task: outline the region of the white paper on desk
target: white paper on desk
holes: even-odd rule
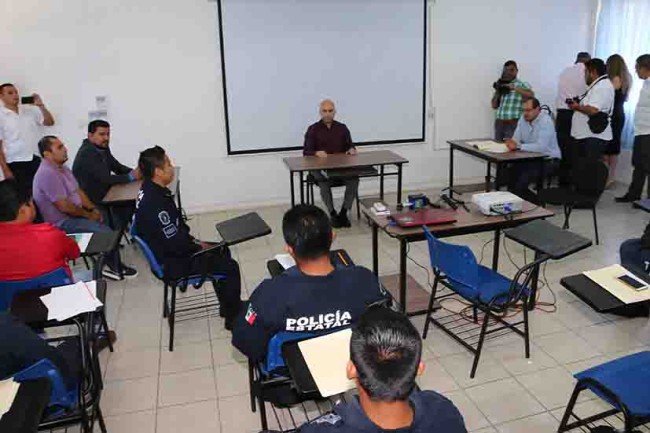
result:
[[[57,287],[52,289],[50,294],[42,296],[41,300],[48,310],[48,320],[56,320],[61,321],[83,313],[94,311],[103,305],[96,296],[96,281],[86,282],[80,282],[70,285]]]
[[[93,233],[76,233],[74,234],[69,234],[68,237],[70,237],[75,240],[79,248],[81,253],[85,252],[90,241],[93,235]]]
[[[288,254],[276,254],[274,258],[275,258],[285,270],[290,268],[297,265],[296,264],[296,263],[292,256]]]
[[[617,279],[619,276],[626,275],[644,284],[647,284],[620,265],[617,264],[596,270],[583,272],[583,274],[624,303],[627,304],[650,300],[650,288],[638,291]]]
[[[347,391],[355,387],[354,381],[348,379],[346,375],[346,369],[350,356],[349,348],[351,336],[351,329],[345,329],[345,330],[299,342],[298,346],[321,395],[327,397]]]
[[[495,153],[506,153],[510,151],[508,147],[505,144],[490,140],[484,141],[468,141],[467,143],[471,145],[479,150],[484,151]]]
[[[1,381],[0,382],[0,418],[9,411],[14,401],[19,388],[20,384],[16,382],[11,378]]]

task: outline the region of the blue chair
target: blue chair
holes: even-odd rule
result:
[[[534,261],[520,269],[514,278],[510,279],[493,270],[479,264],[469,247],[450,244],[438,240],[426,227],[423,227],[428,244],[431,264],[435,277],[427,312],[422,339],[426,339],[430,323],[434,324],[474,354],[470,377],[474,379],[486,335],[500,336],[499,331],[506,330],[513,331],[524,338],[526,359],[530,357],[528,315],[529,289],[534,267],[539,261]],[[469,303],[473,314],[470,320],[462,314],[453,313],[440,317],[434,317],[434,307],[454,296],[460,296]],[[523,320],[514,323],[501,319],[509,310],[519,306],[523,312]],[[439,283],[448,289],[445,293],[438,293]],[[483,313],[482,323],[479,328],[479,311]],[[523,277],[523,283],[517,283]],[[523,324],[523,330],[518,327]]]
[[[0,311],[5,311],[10,308],[13,297],[19,292],[32,289],[39,289],[57,286],[72,284],[72,280],[64,268],[61,267],[40,276],[26,280],[8,281],[0,281]]]
[[[615,416],[624,423],[624,433],[631,433],[634,428],[650,423],[650,351],[644,351],[617,359],[591,368],[574,375],[577,382],[557,432],[564,432],[580,427],[591,426],[596,422],[602,420],[611,426],[610,422],[606,418]],[[598,414],[583,418],[578,417],[573,411],[575,404],[580,393],[585,390],[590,390],[613,407]],[[572,416],[578,420],[571,423],[568,422]]]
[[[66,388],[64,381],[55,365],[47,359],[42,359],[34,364],[13,375],[14,381],[20,383],[41,378],[46,378],[50,380],[51,386],[50,400],[48,406],[51,416],[61,415],[66,410],[75,406],[78,402],[78,394],[75,389],[71,390]]]
[[[219,281],[226,277],[222,274],[210,274],[192,275],[188,274],[180,278],[170,278],[165,275],[164,267],[158,261],[152,250],[144,240],[138,236],[135,230],[135,215],[130,231],[130,236],[136,243],[145,257],[154,276],[164,284],[163,310],[163,317],[168,319],[169,331],[169,352],[174,350],[174,331],[178,313],[180,316],[178,321],[203,318],[211,316],[210,310],[218,309],[219,303],[216,293]],[[215,290],[215,296],[208,296],[201,294],[177,299],[177,289],[184,293],[190,285],[198,289],[207,281],[211,282]],[[192,256],[191,260],[197,259],[204,251],[199,251]]]

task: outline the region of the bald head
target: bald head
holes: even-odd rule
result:
[[[332,125],[336,111],[334,102],[328,99],[325,99],[320,104],[320,112],[321,120],[328,126]]]

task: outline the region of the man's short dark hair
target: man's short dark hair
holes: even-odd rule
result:
[[[591,55],[587,52],[579,52],[576,57],[575,63],[585,63],[591,59]]]
[[[138,166],[145,179],[150,179],[154,177],[156,167],[162,169],[165,164],[165,150],[159,146],[155,146],[141,151],[138,162]]]
[[[38,143],[38,147],[40,155],[43,156],[46,151],[51,151],[53,140],[57,139],[57,137],[52,135],[48,135],[41,138]]]
[[[361,386],[373,401],[389,401],[406,400],[414,388],[417,372],[421,357],[422,341],[417,330],[405,315],[383,307],[371,307],[361,315],[357,323],[353,326],[350,347],[351,360],[357,371],[357,376]]]
[[[588,71],[592,72],[596,72],[598,76],[607,75],[607,70],[605,62],[599,58],[593,58],[585,63],[585,67]]]
[[[0,93],[4,92],[4,89],[10,87],[16,87],[11,83],[4,83],[0,85]]]
[[[518,67],[517,63],[513,60],[509,60],[505,62],[503,67],[505,68],[510,66],[514,66],[517,70],[518,68]]]
[[[15,220],[18,215],[20,208],[31,201],[30,191],[24,191],[20,188],[19,188],[14,179],[9,179],[0,182],[0,222],[6,222]]]
[[[87,129],[89,134],[95,133],[98,128],[110,128],[110,123],[104,120],[93,120],[88,124],[88,128]]]
[[[315,259],[320,257],[329,253],[332,240],[332,229],[329,217],[322,209],[312,205],[297,205],[285,213],[283,220],[282,227],[284,239],[287,245],[293,249],[295,255],[300,259]]]
[[[541,105],[539,100],[535,97],[524,98],[524,104],[527,102],[531,101],[532,103],[532,108],[534,108],[535,109],[540,107]]]
[[[637,58],[636,62],[638,66],[649,71],[650,71],[650,54],[643,54]]]

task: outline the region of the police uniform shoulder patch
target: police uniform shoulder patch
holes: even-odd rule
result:
[[[335,425],[342,421],[341,417],[335,413],[329,413],[315,419],[310,423],[313,424],[326,424]]]
[[[168,212],[163,210],[158,215],[158,217],[163,226],[165,226],[169,224],[171,220],[169,215]]]

